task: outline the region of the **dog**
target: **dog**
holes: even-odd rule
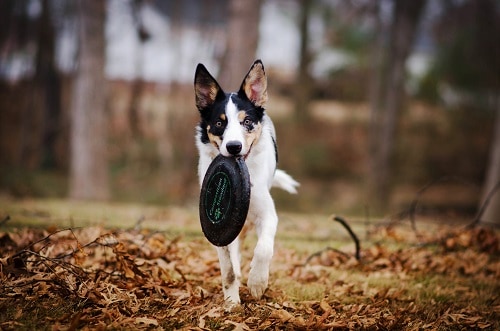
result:
[[[257,299],[261,298],[268,286],[269,268],[274,249],[274,238],[277,230],[278,218],[270,191],[272,185],[296,194],[299,183],[282,170],[276,169],[278,157],[275,128],[265,109],[268,97],[267,90],[267,78],[261,60],[256,60],[244,78],[239,91],[234,93],[225,93],[203,64],[198,64],[195,74],[194,84],[196,104],[201,119],[196,129],[196,144],[199,154],[198,176],[201,187],[206,172],[213,159],[219,154],[228,157],[243,157],[249,171],[251,186],[250,204],[246,222],[252,222],[255,226],[258,239],[250,266],[247,284],[252,296]],[[239,237],[226,247],[216,247],[221,269],[222,285],[226,308],[232,308],[240,303],[239,291],[241,274],[240,266]]]

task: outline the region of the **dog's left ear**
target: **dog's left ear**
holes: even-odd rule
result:
[[[260,60],[256,60],[251,67],[249,71],[243,81],[238,93],[243,94],[256,106],[264,108],[267,101],[267,78],[265,73],[263,64]]]

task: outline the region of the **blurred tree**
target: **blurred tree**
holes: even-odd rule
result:
[[[496,118],[491,141],[489,161],[485,168],[486,173],[483,185],[483,192],[480,201],[480,207],[484,204],[489,194],[500,180],[500,59],[500,2],[493,0],[468,0],[457,2],[449,1],[444,3],[442,14],[435,27],[435,36],[439,46],[436,60],[425,81],[428,95],[440,96],[440,89],[444,86],[451,87],[461,106],[467,107],[472,111],[480,111],[496,113]],[[490,222],[500,223],[500,191],[491,197],[489,206],[485,211],[482,218]]]
[[[110,194],[108,179],[107,117],[105,109],[105,79],[104,74],[105,52],[104,36],[105,8],[106,2],[99,0],[79,0],[78,5],[79,31],[78,35],[79,39],[78,66],[73,88],[71,101],[70,134],[70,174],[69,193],[70,197],[80,199],[104,199],[109,198]]]
[[[396,128],[404,100],[405,66],[406,60],[411,50],[420,16],[427,0],[395,0],[393,4],[393,16],[389,34],[389,42],[381,75],[375,77],[380,77],[378,93],[378,98],[372,95],[371,116],[371,138],[369,186],[370,200],[376,210],[384,211],[387,207],[390,195],[390,182],[392,175],[391,161],[394,147]],[[371,88],[377,88],[375,83]]]
[[[485,179],[483,186],[483,194],[481,200],[481,206],[484,205],[489,197],[490,193],[493,193],[490,199],[489,203],[482,216],[482,220],[495,223],[495,224],[500,225],[500,189],[497,187],[500,182],[500,98],[497,98],[497,111],[493,137],[490,149],[490,156]],[[496,188],[496,192],[492,191]]]
[[[37,105],[39,100],[34,100],[34,84],[26,78],[33,72],[33,45],[39,45],[36,36],[36,32],[44,28],[44,24],[40,24],[40,19],[29,14],[27,1],[6,0],[0,2],[0,57],[2,61],[2,76],[12,83],[1,82],[0,105],[1,109],[0,116],[0,159],[2,167],[12,167],[32,170],[38,167],[41,159],[42,123],[42,113]],[[16,67],[12,65],[12,59],[19,58],[20,53],[24,55],[22,65]]]
[[[50,5],[49,0],[43,0],[38,39],[38,47],[36,57],[36,73],[34,79],[34,85],[33,112],[39,113],[42,121],[42,130],[41,139],[38,140],[39,148],[36,149],[42,154],[40,157],[43,166],[56,166],[56,144],[60,131],[60,126],[61,112],[60,77],[55,64],[55,33],[53,24],[50,16]]]
[[[9,91],[0,94],[0,100],[2,111],[0,115],[0,150],[2,166],[33,170],[42,167],[54,167],[63,165],[56,156],[56,145],[60,136],[60,76],[55,63],[55,29],[51,1],[43,0],[39,2],[40,6],[33,9],[34,5],[28,1],[18,1],[8,0],[0,2],[0,56],[4,62],[3,74],[11,70],[15,77],[3,77],[13,81],[5,86]],[[19,72],[11,59],[24,59],[24,70]],[[17,95],[23,95],[21,100]]]
[[[295,107],[295,115],[297,119],[301,121],[309,119],[309,113],[308,108],[311,97],[312,89],[312,80],[310,72],[310,67],[312,60],[311,52],[309,48],[309,23],[313,1],[311,0],[299,0],[299,4],[300,8],[299,13],[299,31],[300,37],[299,62],[295,85],[294,101]]]
[[[474,93],[482,99],[488,91],[497,92],[500,87],[500,2],[493,0],[469,0],[457,2],[445,2],[444,10],[435,27],[435,37],[440,46],[431,74],[438,76],[439,81],[436,85],[443,82],[462,92],[466,91]],[[439,90],[439,85],[434,87]]]
[[[221,70],[219,76],[219,82],[224,90],[229,91],[237,90],[239,88],[243,78],[249,68],[255,59],[259,36],[259,27],[261,4],[261,0],[250,1],[246,0],[229,0],[229,20],[227,30],[227,35],[226,50],[221,62]]]
[[[143,46],[151,37],[149,32],[144,25],[141,13],[142,6],[144,5],[144,0],[134,0],[131,4],[132,15],[136,26],[137,36],[140,43],[137,48],[136,53],[135,65],[136,67],[136,74],[131,84],[131,99],[128,113],[129,117],[129,124],[133,138],[137,139],[142,136],[139,112],[141,98],[145,84],[142,77],[143,72],[142,67],[144,61]]]

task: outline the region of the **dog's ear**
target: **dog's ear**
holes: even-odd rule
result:
[[[224,93],[219,85],[215,79],[211,75],[202,63],[198,64],[196,69],[194,83],[196,102],[197,107],[200,112],[205,108],[210,105],[214,103],[218,97],[223,97]]]
[[[264,108],[267,101],[267,78],[265,73],[263,64],[260,60],[256,60],[251,67],[249,71],[244,79],[240,88],[239,95],[243,94],[256,106]]]

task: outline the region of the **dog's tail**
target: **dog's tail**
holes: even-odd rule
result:
[[[273,188],[274,187],[280,188],[292,194],[296,194],[297,192],[297,187],[301,185],[300,184],[284,171],[279,169],[278,168],[275,172],[272,184]]]

